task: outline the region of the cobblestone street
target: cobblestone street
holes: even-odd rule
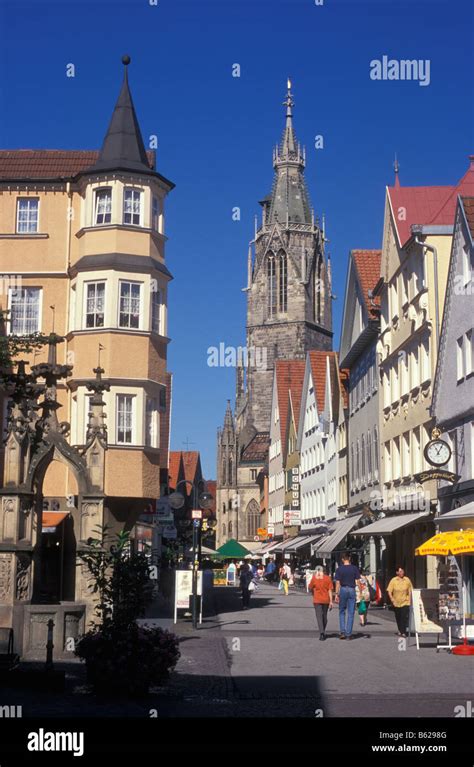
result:
[[[135,701],[95,698],[86,686],[83,666],[78,663],[67,664],[67,691],[65,695],[3,689],[2,705],[22,705],[23,717],[48,716],[208,717],[249,716],[280,717],[335,717],[358,716],[393,717],[453,717],[455,706],[466,704],[473,696],[472,672],[469,659],[436,650],[434,636],[424,640],[418,652],[414,637],[409,638],[405,652],[399,649],[392,613],[381,609],[371,609],[367,629],[359,628],[357,615],[354,624],[354,640],[350,642],[338,640],[338,610],[330,613],[327,642],[319,642],[311,599],[304,591],[291,590],[287,598],[271,585],[263,585],[252,597],[250,610],[241,611],[239,591],[234,588],[217,587],[207,598],[203,623],[193,632],[190,618],[181,617],[175,627],[170,618],[151,619],[157,624],[178,632],[180,639],[181,659],[167,686],[152,692],[147,698]]]

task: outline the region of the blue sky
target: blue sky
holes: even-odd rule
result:
[[[401,184],[454,184],[467,169],[467,155],[473,151],[472,72],[473,9],[470,0],[351,1],[326,0],[318,7],[313,0],[159,0],[156,7],[147,1],[96,0],[92,2],[0,2],[0,147],[9,148],[99,149],[120,87],[123,53],[131,55],[130,83],[144,138],[158,134],[158,170],[177,184],[167,206],[167,263],[174,275],[169,298],[169,367],[174,375],[172,449],[199,448],[207,477],[215,476],[215,433],[223,418],[227,398],[234,398],[234,370],[207,366],[207,348],[222,343],[235,346],[245,343],[245,307],[246,255],[259,200],[270,191],[273,176],[272,149],[283,129],[286,77],[292,77],[296,134],[307,150],[306,179],[316,214],[324,213],[333,268],[335,349],[339,338],[348,252],[352,247],[381,247],[385,184],[392,184],[394,152],[399,155]],[[370,61],[383,57],[430,60],[430,85],[424,87],[415,82],[370,80]],[[76,78],[66,78],[66,64],[75,63]],[[324,136],[324,149],[314,149],[314,136]],[[232,78],[232,64],[240,64],[241,78]],[[233,207],[241,207],[241,221],[232,221]]]

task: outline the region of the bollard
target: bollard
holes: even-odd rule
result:
[[[46,658],[45,671],[53,671],[53,650],[54,646],[53,641],[53,635],[54,623],[52,619],[49,619],[47,623],[48,632],[47,633],[47,642],[46,647],[47,651]]]

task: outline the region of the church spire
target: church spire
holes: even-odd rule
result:
[[[129,56],[123,56],[122,61],[124,68],[124,75],[121,89],[98,159],[91,170],[127,170],[135,172],[153,173],[146,152],[138,121],[129,87],[127,70],[131,60]]]
[[[224,421],[224,430],[233,430],[233,425],[234,427],[233,420],[232,411],[230,401],[231,400],[227,400],[227,404]]]
[[[286,108],[286,119],[284,131],[280,145],[275,148],[273,156],[273,163],[275,171],[275,178],[269,204],[269,214],[266,220],[269,224],[277,221],[283,225],[290,225],[294,223],[311,223],[311,208],[304,178],[305,158],[305,152],[296,139],[293,123],[293,111],[294,103],[290,78],[287,82],[287,93],[283,104]]]

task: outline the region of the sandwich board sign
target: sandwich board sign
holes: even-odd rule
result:
[[[182,609],[189,610],[190,604],[190,598],[192,595],[192,582],[193,570],[176,570],[175,577],[175,595],[174,618],[174,623],[177,623],[177,613],[178,609]],[[198,571],[197,576],[197,594],[200,598],[200,610],[199,623],[202,623],[202,571]]]

